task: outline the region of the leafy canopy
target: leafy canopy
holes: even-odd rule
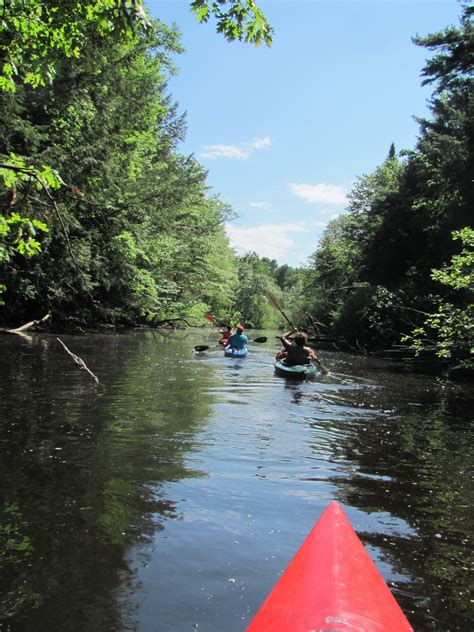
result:
[[[239,40],[257,45],[264,43],[270,47],[272,43],[273,30],[265,16],[254,0],[192,0],[191,7],[199,22],[207,22],[213,15],[217,23],[217,32],[221,33],[229,41]]]

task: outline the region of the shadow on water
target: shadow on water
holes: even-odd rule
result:
[[[247,359],[224,358],[219,348],[193,356],[192,345],[213,343],[212,334],[151,332],[62,338],[102,381],[98,388],[74,365],[53,336],[32,336],[31,343],[13,336],[1,341],[0,449],[0,620],[2,632],[48,630],[65,632],[134,630],[164,632],[197,629],[207,632],[243,630],[329,500],[339,500],[417,632],[424,630],[472,630],[473,610],[468,594],[472,553],[472,390],[445,389],[430,377],[404,375],[385,364],[346,354],[320,353],[332,373],[309,382],[291,382],[273,375],[274,344],[253,346]]]

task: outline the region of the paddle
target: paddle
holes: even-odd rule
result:
[[[202,352],[212,348],[216,348],[220,347],[222,350],[223,346],[224,345],[217,344],[219,345],[206,346],[208,345],[200,345],[196,346],[193,348],[195,352]],[[251,340],[249,340],[249,342],[260,343],[264,343],[267,341],[267,337],[258,337],[258,338]]]
[[[205,318],[214,325],[216,324],[216,319],[211,313],[207,312],[204,315]]]
[[[272,292],[268,291],[267,290],[266,295],[269,301],[283,316],[292,329],[295,329],[294,325],[293,325],[284,312],[281,306]]]
[[[280,312],[292,329],[295,329],[294,325],[293,325],[284,312],[281,306],[276,298],[272,292],[268,291],[267,290],[266,295],[270,303]],[[316,357],[312,361],[316,362],[319,367],[323,373],[329,373],[329,369],[323,365],[321,363]]]

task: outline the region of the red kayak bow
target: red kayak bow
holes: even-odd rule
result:
[[[247,628],[248,632],[414,632],[412,628],[348,520],[341,506],[336,502],[330,502],[289,565]]]

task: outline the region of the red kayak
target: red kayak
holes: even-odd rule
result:
[[[413,629],[386,584],[349,522],[341,506],[336,502],[331,501],[295,556],[247,628],[247,632],[407,632]]]

